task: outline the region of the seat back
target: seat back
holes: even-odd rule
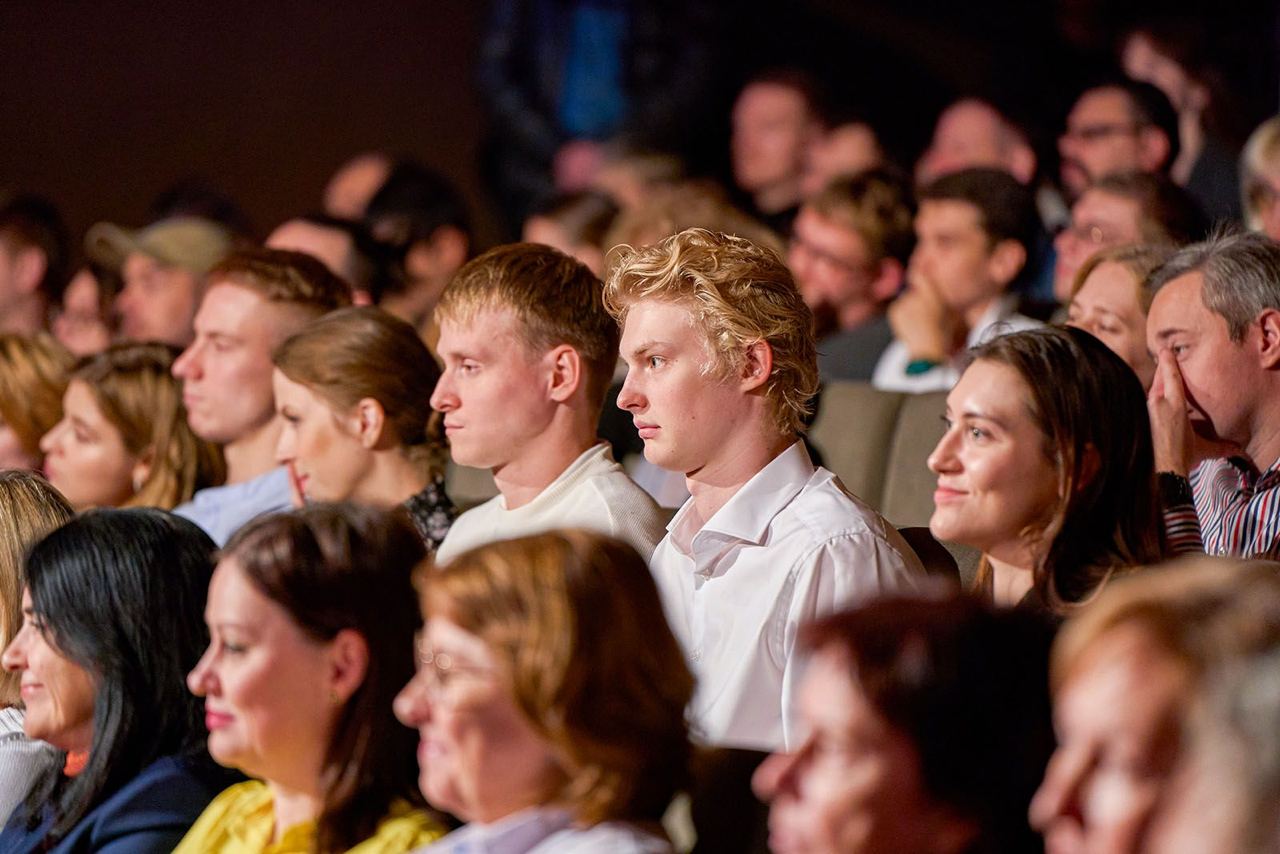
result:
[[[824,465],[839,476],[846,488],[873,508],[881,509],[885,486],[885,455],[897,428],[898,412],[904,395],[880,391],[866,383],[838,382],[827,385],[823,390],[818,415],[808,435],[822,453]]]

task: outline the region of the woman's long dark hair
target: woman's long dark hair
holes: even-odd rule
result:
[[[425,557],[423,541],[402,511],[387,511],[347,504],[313,504],[297,510],[262,517],[237,532],[223,552],[238,563],[253,586],[284,609],[303,632],[319,641],[328,641],[347,628],[361,635],[369,648],[365,679],[342,709],[325,752],[321,784],[324,795],[323,811],[316,821],[316,851],[346,851],[371,835],[397,798],[419,806],[424,802],[417,784],[416,733],[398,723],[391,707],[396,695],[415,675],[414,638],[422,622],[412,578],[415,568]]]
[[[1029,411],[1044,435],[1046,453],[1058,473],[1058,499],[1041,534],[1049,543],[1048,551],[1034,571],[1033,591],[1043,604],[1060,613],[1089,598],[1112,574],[1164,558],[1165,543],[1159,508],[1152,441],[1144,391],[1134,371],[1095,337],[1081,329],[1051,327],[1003,335],[973,350],[972,359],[1007,365],[1019,374],[1030,391]]]
[[[86,814],[160,757],[202,751],[206,737],[202,702],[187,690],[185,678],[210,642],[203,615],[216,546],[202,530],[189,521],[155,509],[93,510],[54,530],[32,549],[26,563],[26,580],[34,612],[49,643],[67,659],[88,671],[95,685],[92,743],[86,768],[72,779],[62,775],[61,766],[36,784],[25,803],[28,826],[34,830],[52,807],[53,823],[47,841],[63,838]]]

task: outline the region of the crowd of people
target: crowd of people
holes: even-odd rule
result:
[[[323,210],[288,220],[258,243],[230,200],[190,189],[169,194],[150,223],[93,225],[75,251],[52,203],[24,192],[0,197],[0,852],[671,852],[1275,852],[1280,840],[1280,116],[1257,128],[1238,159],[1203,119],[1213,92],[1158,30],[1137,29],[1123,42],[1122,71],[1083,88],[1062,122],[1059,175],[1045,174],[1026,130],[991,101],[965,96],[941,111],[930,145],[913,168],[890,161],[870,124],[837,119],[805,72],[774,68],[744,82],[732,111],[732,189],[693,175],[669,152],[575,139],[544,150],[540,180],[521,183],[524,241],[477,251],[460,194],[431,168],[374,151],[353,157],[322,191]],[[944,433],[921,467],[937,478],[928,532],[901,530],[844,486],[806,435],[830,385],[945,395]],[[493,498],[475,504],[450,495],[451,474],[466,467],[491,474]],[[942,545],[977,558],[964,583]]]

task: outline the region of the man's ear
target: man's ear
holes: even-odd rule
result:
[[[362,446],[367,449],[373,449],[379,446],[383,438],[386,417],[384,409],[378,401],[372,398],[364,398],[357,402],[353,414],[355,433]]]
[[[990,254],[987,264],[989,274],[993,280],[1006,287],[1013,281],[1022,270],[1027,261],[1027,251],[1021,243],[1013,239],[1004,239],[997,243]]]
[[[896,259],[885,257],[879,262],[874,272],[874,278],[871,285],[871,293],[874,300],[878,303],[887,303],[897,296],[903,284],[905,273],[902,263]]]
[[[32,294],[37,290],[47,270],[47,259],[43,251],[33,246],[27,246],[17,252],[13,264],[14,280],[19,291],[24,294]]]
[[[546,355],[551,367],[550,383],[548,392],[551,399],[560,403],[567,402],[576,392],[584,381],[582,358],[575,348],[567,344],[561,344],[554,348]]]
[[[771,374],[773,358],[771,346],[765,340],[759,340],[747,346],[740,381],[740,387],[744,392],[751,391],[764,386]]]
[[[1255,324],[1260,333],[1258,347],[1260,363],[1264,369],[1274,369],[1280,366],[1280,312],[1275,309],[1267,308],[1255,319]]]
[[[1025,143],[1017,143],[1010,154],[1009,163],[1009,171],[1017,181],[1026,186],[1030,186],[1035,176],[1037,160],[1034,150],[1031,146]]]
[[[1148,125],[1141,128],[1138,135],[1139,149],[1139,161],[1143,171],[1156,172],[1166,165],[1171,151],[1171,143],[1166,133],[1158,127]]]

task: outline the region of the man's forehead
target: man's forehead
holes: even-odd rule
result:
[[[1071,111],[1071,118],[1078,122],[1117,121],[1125,121],[1131,118],[1131,105],[1125,92],[1115,87],[1104,86],[1086,91],[1078,100]]]
[[[973,229],[981,231],[981,213],[976,205],[961,199],[926,199],[921,202],[915,220],[916,227],[920,228],[922,224],[929,227],[944,227],[948,229]]]
[[[1155,294],[1152,300],[1149,318],[1152,331],[1159,332],[1155,327],[1175,323],[1180,326],[1209,311],[1204,305],[1201,296],[1203,276],[1199,271],[1191,271],[1175,278],[1163,285]]]

